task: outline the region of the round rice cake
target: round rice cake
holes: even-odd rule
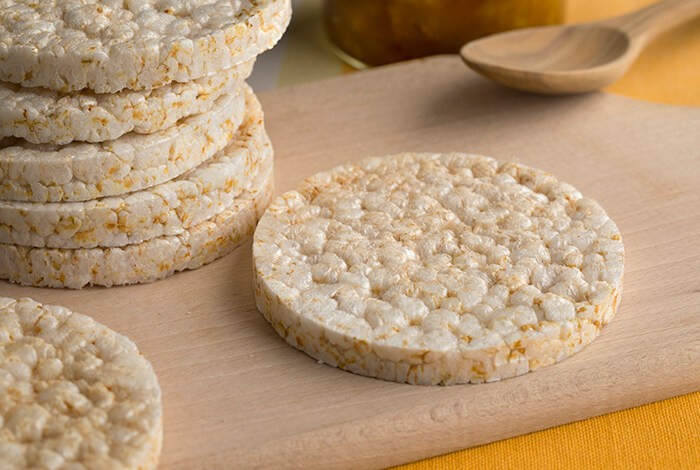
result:
[[[261,313],[289,344],[324,362],[359,374],[413,384],[450,384],[492,381],[519,375],[567,358],[592,341],[617,310],[622,288],[624,251],[619,230],[599,204],[546,172],[513,163],[501,163],[485,156],[454,154],[405,154],[369,159],[305,179],[297,191],[290,191],[275,199],[255,230],[253,250],[256,302]]]
[[[147,188],[172,179],[197,166],[225,147],[235,134],[244,117],[245,109],[245,96],[238,91],[218,98],[210,111],[185,118],[169,128],[147,135],[128,133],[115,140],[98,143],[73,143],[63,146],[30,144],[14,138],[0,139],[0,199],[11,201],[36,202],[58,202],[81,201],[103,197],[119,195]]]
[[[137,244],[114,248],[68,249],[33,248],[0,243],[0,278],[19,284],[46,287],[78,289],[88,285],[110,286],[152,282],[169,276],[179,271],[196,269],[225,255],[250,238],[260,217],[273,198],[273,155],[266,155],[263,160],[250,188],[236,197],[228,208],[211,219],[193,227],[176,236],[163,236]]]
[[[264,128],[262,109],[252,90],[246,84],[246,117],[233,141],[224,149],[198,167],[168,182],[123,196],[116,196],[81,202],[53,203],[36,203],[0,201],[0,242],[26,246],[56,248],[72,248],[114,247],[134,244],[165,235],[178,235],[187,229],[213,217],[229,206],[235,197],[250,186],[262,158],[272,154],[272,147]]]
[[[90,89],[97,93],[116,93],[123,89],[148,90],[173,82],[187,82],[216,73],[251,59],[275,45],[287,27],[291,14],[291,0],[141,0],[137,2],[81,0],[46,1],[24,0],[1,0],[0,8],[0,80],[28,87],[41,87],[62,92]]]
[[[132,341],[88,317],[59,306],[43,305],[27,298],[17,300],[0,296],[0,467],[7,470],[24,468],[45,469],[68,468],[155,469],[160,456],[162,439],[162,400],[160,388],[152,366],[141,354]]]
[[[126,90],[113,94],[97,94],[89,92],[75,92],[66,94],[39,88],[26,88],[5,82],[0,82],[0,137],[19,137],[36,144],[46,143],[64,145],[73,141],[100,142],[116,139],[131,131],[141,134],[149,134],[171,127],[182,118],[209,111],[219,97],[225,94],[235,94],[242,83],[251,73],[255,59],[216,74],[185,83],[172,83],[150,91],[136,91]]]

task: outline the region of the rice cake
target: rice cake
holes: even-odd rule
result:
[[[0,467],[7,469],[33,468],[38,469],[72,468],[153,469],[157,467],[162,444],[162,397],[157,378],[150,363],[142,356],[132,341],[88,317],[59,306],[43,305],[27,298],[17,300],[0,296]]]
[[[252,90],[246,84],[246,117],[233,141],[224,149],[195,169],[172,180],[150,188],[123,196],[116,196],[83,202],[53,203],[35,203],[0,201],[0,242],[26,246],[56,248],[72,248],[114,247],[135,244],[164,235],[178,235],[187,229],[213,217],[229,206],[234,198],[250,186],[261,158],[272,153],[272,147],[264,128],[262,109]]]
[[[173,81],[186,82],[216,73],[253,58],[275,45],[287,27],[291,14],[291,0],[142,0],[137,2],[81,0],[71,0],[38,2],[34,0],[0,0],[0,80],[28,87],[41,87],[62,92],[90,89],[98,93],[115,93],[123,89],[146,90],[163,86]]]
[[[115,140],[95,144],[75,142],[64,146],[36,145],[10,138],[0,140],[0,200],[31,202],[56,202],[79,201],[124,194],[153,186],[172,179],[199,165],[225,147],[235,134],[244,116],[244,96],[237,92],[219,97],[210,111],[183,119],[173,127],[148,135],[129,133]]]
[[[273,197],[273,159],[269,154],[263,161],[250,189],[238,196],[228,208],[213,218],[185,231],[178,236],[162,236],[138,244],[122,247],[67,250],[63,249],[33,248],[4,244],[0,244],[0,278],[16,283],[35,286],[78,289],[88,285],[110,286],[152,282],[169,276],[178,271],[196,269],[225,255],[252,236],[256,223]]]
[[[322,362],[359,374],[414,384],[450,384],[493,381],[518,375],[562,360],[589,344],[613,316],[621,299],[624,251],[619,230],[598,203],[545,172],[514,163],[500,163],[490,157],[456,154],[401,154],[343,166],[305,180],[296,191],[290,191],[275,199],[255,230],[253,250],[256,304],[264,316],[288,343]]]
[[[149,134],[171,127],[182,118],[209,111],[220,96],[235,93],[242,83],[251,73],[255,59],[216,74],[185,83],[174,83],[149,91],[136,91],[126,90],[113,94],[98,94],[83,91],[66,94],[39,88],[24,88],[14,84],[0,82],[0,137],[19,137],[36,144],[46,143],[64,145],[73,141],[100,142],[116,139],[131,131],[141,134]]]

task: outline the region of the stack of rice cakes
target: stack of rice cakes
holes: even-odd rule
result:
[[[0,278],[27,285],[78,288],[88,285],[106,286],[150,282],[186,269],[195,269],[222,256],[250,237],[258,219],[272,198],[272,147],[265,131],[261,106],[244,80],[251,74],[256,56],[275,45],[287,27],[291,14],[290,0],[146,0],[138,2],[75,0],[36,2],[25,0],[0,1]]]

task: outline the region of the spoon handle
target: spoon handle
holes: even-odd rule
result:
[[[700,14],[700,0],[665,0],[653,4],[641,10],[625,15],[613,18],[602,22],[623,30],[632,38],[638,41],[640,46],[642,46],[664,32],[682,23],[692,19]]]

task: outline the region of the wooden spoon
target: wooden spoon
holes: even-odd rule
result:
[[[572,25],[561,25],[521,29],[498,34],[468,43],[461,49],[461,56],[470,67],[481,74],[509,87],[537,93],[550,94],[569,94],[587,92],[599,89],[619,79],[628,69],[644,47],[655,37],[681,23],[700,15],[700,0],[665,0],[633,13],[606,20]]]

